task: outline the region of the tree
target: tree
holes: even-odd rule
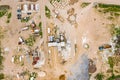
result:
[[[51,13],[50,9],[46,6],[45,7],[45,13],[46,17],[50,18],[51,14]]]

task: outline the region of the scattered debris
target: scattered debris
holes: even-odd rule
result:
[[[67,20],[68,20],[70,24],[77,28],[78,25],[76,21],[76,14],[73,12],[75,12],[74,8],[70,8],[67,12],[68,16]]]
[[[69,0],[50,0],[50,2],[53,6],[53,7],[62,9],[69,5]]]
[[[89,45],[86,43],[82,46],[86,49],[89,49]]]
[[[70,8],[67,12],[68,15],[73,15],[75,11],[75,9],[74,8]]]
[[[25,40],[21,37],[19,37],[19,41],[18,44],[20,45],[25,43]]]
[[[29,26],[27,26],[23,28],[22,27],[21,31],[25,31],[29,29]]]
[[[63,17],[61,16],[57,10],[53,10],[53,11],[55,14],[55,18],[56,18],[62,22],[64,22],[65,21]]]
[[[96,66],[91,58],[90,60],[89,58],[89,68],[88,69],[89,73],[93,73],[97,70]]]

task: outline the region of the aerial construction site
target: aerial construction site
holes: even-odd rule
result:
[[[120,80],[120,0],[0,0],[0,80]]]

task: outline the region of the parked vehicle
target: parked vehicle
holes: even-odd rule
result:
[[[105,45],[99,46],[99,50],[101,50],[111,48],[111,45],[107,44],[103,44]]]

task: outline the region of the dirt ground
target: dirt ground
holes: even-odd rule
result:
[[[46,71],[47,75],[44,77],[43,78],[39,77],[35,80],[58,80],[59,76],[63,74],[69,75],[70,73],[69,68],[70,70],[70,66],[75,63],[78,57],[79,56],[85,53],[87,54],[89,58],[97,60],[96,61],[97,69],[96,73],[101,71],[103,70],[102,65],[103,63],[100,56],[97,54],[98,48],[101,45],[107,43],[109,43],[111,37],[109,27],[107,27],[107,24],[111,23],[111,22],[103,17],[97,12],[95,10],[93,7],[93,2],[111,3],[114,4],[120,4],[120,1],[118,0],[80,0],[76,3],[74,5],[68,6],[67,6],[63,9],[58,9],[60,13],[60,14],[65,20],[64,24],[54,17],[54,13],[52,11],[54,8],[49,2],[49,0],[38,0],[38,2],[36,2],[40,4],[40,12],[36,13],[33,17],[32,20],[35,20],[36,23],[42,22],[43,30],[44,51],[46,61],[44,66],[39,69],[45,71]],[[3,72],[8,75],[16,76],[17,73],[22,71],[22,70],[27,68],[28,69],[32,71],[34,71],[34,69],[32,67],[28,66],[23,67],[19,66],[17,66],[11,62],[11,59],[14,53],[14,52],[18,46],[18,37],[22,35],[26,37],[27,36],[26,32],[24,32],[20,34],[18,33],[21,28],[26,25],[25,23],[21,23],[21,22],[17,20],[16,15],[17,5],[21,2],[17,2],[17,0],[1,0],[0,3],[0,5],[10,5],[12,13],[12,17],[9,24],[7,24],[5,23],[5,19],[4,17],[0,18],[0,27],[2,27],[7,30],[7,34],[6,32],[5,37],[2,41],[2,44],[3,48],[9,48],[9,53],[5,54],[4,68]],[[47,38],[47,24],[50,24],[48,23],[52,23],[57,24],[61,31],[65,31],[67,39],[69,39],[71,42],[71,57],[65,65],[60,64],[61,61],[58,54],[57,49],[57,48],[50,47],[51,52],[50,56],[48,53]],[[76,28],[69,23],[66,18],[68,17],[67,12],[68,8],[69,10],[70,8],[74,8],[75,9],[76,17],[76,22],[78,23],[78,27]],[[46,5],[47,5],[51,11],[53,17],[52,19],[48,19],[46,18],[44,12],[45,14],[44,7]],[[83,44],[83,38],[87,38],[86,43],[90,44],[89,45],[89,49],[88,50],[84,49]],[[91,2],[91,4],[84,8],[81,8],[80,5],[83,2]],[[77,47],[77,51],[75,54],[74,46],[76,40]],[[50,64],[48,64],[49,60],[48,60],[50,57]],[[41,17],[39,20],[38,16],[41,15]],[[13,79],[16,80],[20,80],[18,79]],[[27,2],[23,2],[21,3],[25,3]],[[36,44],[37,45],[39,42],[36,43]]]

